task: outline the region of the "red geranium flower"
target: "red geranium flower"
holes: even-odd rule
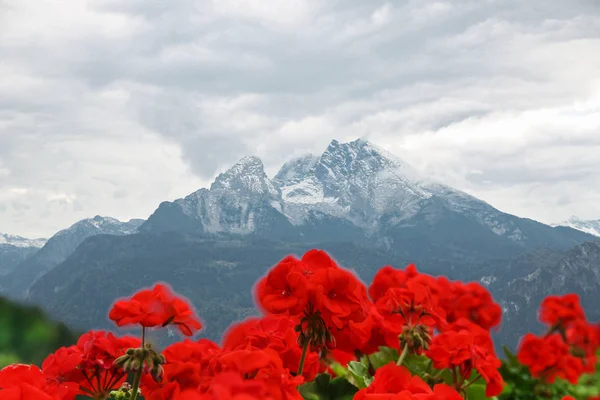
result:
[[[114,361],[119,357],[125,354],[128,349],[139,347],[141,343],[139,339],[132,337],[117,337],[111,333],[100,331],[90,331],[79,338],[75,346],[60,349],[45,360],[42,365],[44,371],[50,382],[57,384],[64,382],[73,382],[79,385],[80,390],[79,394],[94,396],[106,395],[111,391],[120,387],[126,378],[126,373],[114,365]]]
[[[368,294],[373,301],[376,302],[385,295],[388,289],[404,287],[408,278],[404,271],[395,269],[391,266],[388,265],[383,267],[377,271],[368,290]]]
[[[432,341],[430,349],[425,353],[433,362],[435,369],[458,369],[463,378],[463,385],[470,377],[474,367],[486,382],[486,396],[492,397],[502,393],[504,382],[498,370],[502,364],[489,349],[487,342],[478,337],[480,333],[471,331],[467,329],[463,329],[456,331],[447,331],[435,336]]]
[[[540,338],[532,334],[525,335],[521,342],[517,356],[519,362],[528,367],[533,377],[538,377],[552,384],[558,377],[566,379],[575,384],[583,372],[584,368],[582,361],[578,358],[571,355],[569,351],[569,347],[563,340],[559,333]]]
[[[76,397],[77,392],[64,385],[58,386],[48,382],[47,377],[36,365],[13,364],[6,367],[0,370],[0,397],[4,400],[72,400]]]
[[[600,336],[597,331],[596,327],[583,320],[576,320],[570,324],[566,331],[565,337],[567,342],[571,349],[571,353],[578,356],[583,360],[585,368],[585,372],[592,373],[595,371],[597,360],[596,352],[600,345]]]
[[[232,326],[225,334],[223,343],[223,347],[228,350],[245,349],[262,349],[269,348],[275,350],[282,359],[284,368],[294,372],[298,371],[302,352],[297,340],[298,334],[295,330],[298,320],[287,316],[277,316],[273,315],[260,318],[251,318]],[[319,369],[319,358],[317,352],[309,351],[306,356],[303,371],[303,375],[307,381],[313,380]]]
[[[308,301],[308,283],[300,268],[301,262],[293,257],[288,256],[279,263],[258,283],[256,293],[259,305],[267,312],[277,314],[300,315],[304,310]]]
[[[25,383],[20,383],[20,384],[6,388],[0,390],[2,396],[2,400],[63,400],[62,398],[55,395],[51,395],[39,388],[29,384]]]
[[[268,394],[268,387],[265,382],[253,380],[244,380],[238,373],[232,372],[225,372],[216,376],[211,383],[207,393],[198,398],[201,400],[278,400]],[[185,400],[184,396],[179,399]],[[194,399],[190,397],[190,400]]]
[[[142,380],[142,390],[147,400],[168,400],[175,397],[178,393],[190,389],[196,389],[200,386],[207,386],[212,378],[214,374],[210,366],[213,359],[220,355],[222,351],[217,344],[207,339],[201,339],[197,341],[185,340],[166,347],[162,353],[167,361],[163,366],[164,374],[163,380],[160,384],[145,374]]]
[[[458,281],[451,282],[441,276],[437,281],[440,288],[439,296],[440,294],[439,304],[443,307],[447,314],[447,322],[451,323],[461,318],[466,318],[487,330],[488,330],[500,324],[502,312],[501,306],[495,302],[489,291],[482,285],[475,282],[471,282],[466,284]]]
[[[580,304],[579,296],[575,294],[569,294],[562,296],[549,296],[544,299],[541,304],[539,317],[541,322],[545,323],[551,326],[565,326],[574,321],[579,320],[585,320],[585,314]]]
[[[339,268],[335,262],[326,252],[322,250],[312,249],[305,253],[301,260],[301,264],[300,267],[303,274],[309,277],[317,271],[322,269],[333,268]]]
[[[393,362],[378,369],[375,373],[374,380],[368,388],[362,389],[355,395],[354,400],[381,400],[388,399],[392,400],[427,399],[461,400],[463,398],[452,388],[443,384],[435,386],[433,391],[422,379],[417,376],[412,376],[408,370],[404,367],[395,365]]]
[[[288,369],[283,368],[283,363],[277,352],[271,349],[268,348],[260,350],[237,350],[226,352],[219,356],[220,372],[233,371],[248,379],[265,383],[267,388],[267,395],[275,399],[290,400],[303,400],[296,388],[304,382],[303,376],[293,377]]]
[[[329,327],[334,327],[341,328],[345,326],[347,321],[351,320],[355,314],[362,314],[363,309],[366,301],[366,288],[351,272],[341,269],[328,268],[317,271],[310,282],[312,299],[311,300],[326,322]]]
[[[181,332],[187,336],[192,336],[195,331],[200,330],[202,326],[199,320],[194,314],[188,303],[183,299],[175,296],[171,290],[164,284],[157,284],[152,290],[143,290],[137,293],[131,298],[118,301],[115,303],[109,314],[109,318],[114,321],[119,326],[138,324],[144,327],[150,327],[165,326],[170,324],[177,325]]]

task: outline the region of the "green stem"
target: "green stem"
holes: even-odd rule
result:
[[[468,383],[467,385],[463,386],[463,389],[465,389],[469,387],[473,384],[480,380],[483,377],[480,375],[478,375],[477,378]]]
[[[138,395],[138,391],[142,375],[142,371],[143,369],[140,365],[140,367],[136,373],[132,389],[132,393],[130,399],[131,400],[136,400],[136,399]]]
[[[306,357],[309,345],[309,340],[306,340],[303,346],[302,353],[297,374],[298,376],[302,375]]]
[[[396,364],[399,366],[401,366],[405,358],[408,353],[408,343],[406,343],[400,356],[398,359]]]
[[[136,400],[138,395],[138,391],[142,375],[143,369],[143,363],[141,363],[138,370],[134,378],[130,400]],[[141,345],[143,350],[145,347],[145,327],[142,327],[142,343]]]

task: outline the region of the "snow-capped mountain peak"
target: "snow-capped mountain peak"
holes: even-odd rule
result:
[[[266,175],[262,161],[257,157],[245,157],[228,170],[218,175],[210,189],[201,189],[183,199],[161,205],[143,229],[170,230],[177,229],[208,234],[231,233],[242,234],[274,232],[294,232],[301,236],[326,220],[339,227],[349,227],[389,244],[387,233],[419,224],[432,226],[451,217],[464,221],[475,222],[494,234],[521,245],[530,239],[527,231],[520,226],[523,222],[466,193],[424,177],[408,163],[366,140],[360,139],[344,143],[332,140],[322,154],[317,156],[309,154],[286,162],[272,180]]]
[[[30,247],[39,248],[43,247],[47,240],[43,238],[34,239],[30,239],[15,235],[6,234],[0,233],[0,244],[4,244],[9,245],[16,247]]]
[[[400,170],[403,175],[409,175],[413,179],[418,179],[419,175],[416,170],[411,165],[392,154],[368,141],[363,139],[358,139],[351,142],[341,143],[336,140],[332,140],[325,151],[321,156],[319,160],[319,164],[328,165],[335,165],[341,167],[346,173],[352,173],[359,169],[363,170],[367,173],[375,173],[383,169]]]
[[[564,226],[572,228],[592,235],[600,237],[600,219],[596,220],[583,220],[576,216],[573,216],[566,221],[560,223],[552,224],[552,226]]]
[[[316,167],[316,175],[334,192],[348,184],[367,185],[367,181],[374,179],[379,175],[386,175],[400,179],[407,182],[416,182],[420,179],[417,171],[407,163],[393,155],[365,140],[359,139],[348,143],[341,143],[336,140],[332,141],[326,150],[321,156]]]
[[[360,139],[343,144],[336,140],[331,141],[327,148],[319,157],[307,156],[286,163],[276,176],[275,182],[281,188],[283,199],[287,205],[287,214],[293,221],[301,221],[310,209],[348,219],[360,226],[370,226],[377,217],[388,210],[400,208],[410,214],[416,202],[431,197],[430,193],[421,186],[419,176],[415,169],[405,162],[365,140]]]
[[[313,171],[320,157],[312,154],[306,154],[306,155],[287,161],[276,174],[273,180],[279,185],[284,186],[295,183],[303,179],[305,176]]]
[[[279,196],[279,190],[272,182],[265,173],[263,163],[260,158],[253,156],[243,158],[227,171],[218,175],[212,184],[210,190],[213,191],[234,191],[240,193],[260,195],[266,195]]]
[[[144,222],[143,220],[135,219],[125,222],[123,222],[111,217],[105,217],[97,215],[96,217],[80,220],[68,228],[60,231],[53,236],[56,237],[70,235],[82,235],[86,237],[96,234],[129,235],[137,232],[137,228]]]

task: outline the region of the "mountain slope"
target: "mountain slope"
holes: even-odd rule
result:
[[[19,236],[0,233],[0,277],[11,272],[23,261],[34,254],[46,243],[47,239],[29,239]]]
[[[550,294],[559,295],[570,293],[577,293],[590,321],[600,321],[600,309],[598,309],[598,295],[600,291],[600,240],[581,244],[565,252],[543,249],[530,252],[510,260],[489,261],[472,269],[473,273],[470,277],[487,285],[504,309],[502,327],[496,336],[505,343],[516,344],[515,332],[541,332],[542,326],[537,320],[537,311],[543,298]]]
[[[314,244],[277,242],[258,239],[249,240],[229,239],[206,239],[171,232],[159,234],[139,234],[122,237],[100,235],[88,239],[81,244],[72,256],[42,277],[31,289],[31,300],[44,306],[50,315],[79,329],[110,328],[106,315],[114,300],[160,281],[166,281],[178,292],[187,297],[205,320],[203,335],[218,340],[228,325],[232,322],[257,313],[252,296],[252,285],[273,265],[288,254],[302,255],[305,251],[313,247],[325,249],[343,266],[354,270],[367,284],[379,268],[389,264],[399,269],[415,261],[420,271],[465,281],[479,281],[488,286],[495,298],[503,307],[504,312],[501,330],[494,334],[497,341],[515,347],[520,336],[528,331],[538,331],[540,327],[536,322],[537,310],[542,299],[548,294],[579,293],[591,320],[600,320],[596,297],[600,290],[600,242],[586,243],[566,252],[544,249],[529,252],[513,259],[501,259],[461,263],[444,260],[413,260],[404,258],[393,253],[350,243],[332,243]]]
[[[169,232],[158,234],[138,234],[124,237],[98,236],[89,238],[81,244],[72,256],[42,277],[31,289],[31,300],[45,308],[52,316],[77,328],[107,328],[112,326],[106,318],[110,306],[117,298],[131,294],[158,281],[166,281],[178,292],[188,298],[196,307],[200,316],[205,319],[204,335],[214,339],[219,339],[224,330],[231,322],[257,313],[252,296],[253,283],[283,257],[289,254],[301,255],[313,246],[305,244],[277,242],[260,239],[245,240],[229,239],[202,239],[198,237]],[[382,266],[387,262],[404,263],[383,252],[350,244],[336,243],[318,247],[326,247],[346,266],[354,268],[360,275],[369,275],[373,266]]]
[[[40,249],[36,247],[20,247],[4,244],[0,244],[0,277],[6,275],[10,273],[21,263],[25,260],[30,257]]]
[[[101,234],[116,235],[126,235],[135,233],[143,220],[132,220],[128,222],[121,222],[113,218],[97,216],[96,217],[79,221],[67,229],[60,231],[47,241],[45,245],[33,255],[20,263],[9,274],[5,276],[0,285],[0,290],[10,296],[16,298],[26,297],[29,288],[33,282],[49,270],[63,261],[88,237]]]

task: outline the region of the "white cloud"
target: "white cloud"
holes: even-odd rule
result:
[[[214,175],[243,156],[253,154],[261,156],[272,174],[286,158],[323,150],[331,139],[347,140],[365,136],[432,175],[480,197],[503,210],[549,222],[575,215],[600,218],[599,144],[600,71],[600,11],[590,3],[549,1],[534,7],[528,2],[487,0],[378,2],[293,0],[272,1],[202,0],[145,1],[91,0],[56,1],[10,0],[0,4],[0,107],[0,231],[33,236],[47,236],[81,218],[101,214],[122,218],[147,217],[162,201],[180,197],[208,183]]]

